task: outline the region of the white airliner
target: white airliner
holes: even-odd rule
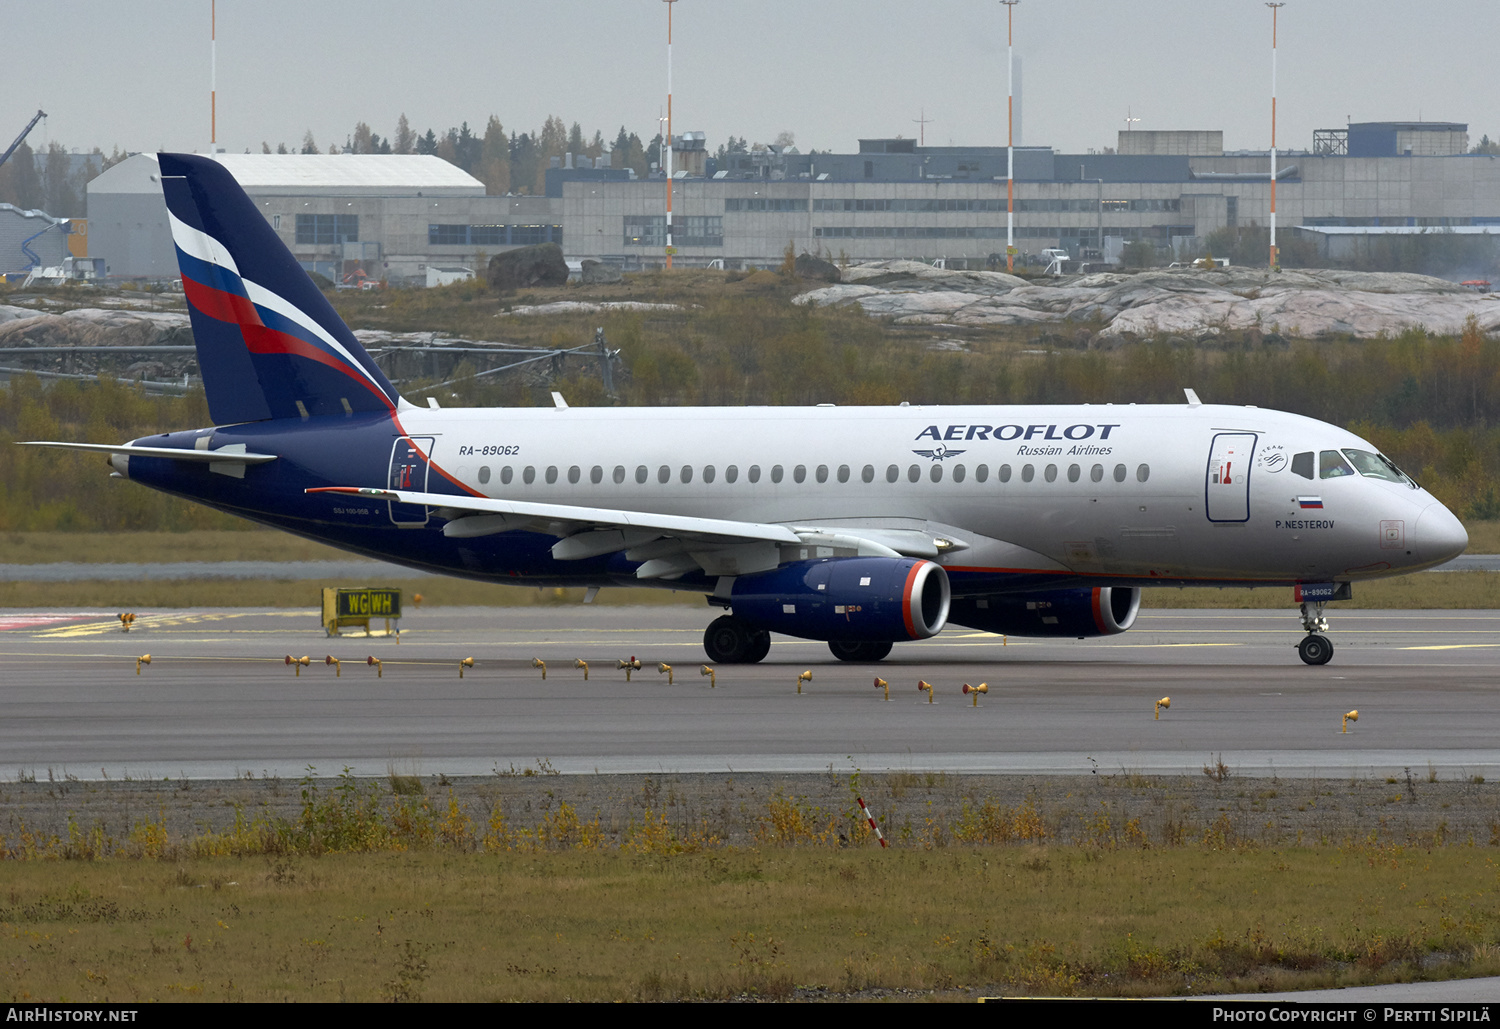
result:
[[[705,648],[712,662],[756,662],[768,654],[771,632],[825,641],[840,660],[880,661],[895,642],[929,638],[951,623],[1004,634],[1085,637],[1123,632],[1136,618],[1143,586],[1294,586],[1302,614],[1301,658],[1316,665],[1332,657],[1323,604],[1349,596],[1353,583],[1444,564],[1468,546],[1460,521],[1369,443],[1333,425],[1270,410],[1200,404],[1190,390],[1184,405],[614,409],[567,407],[558,396],[552,409],[433,409],[407,403],[370,359],[227,172],[209,158],[162,154],[161,170],[211,414],[220,425],[112,445],[38,443],[107,452],[118,476],[338,546],[425,570],[530,587],[646,585],[699,592],[726,613],[707,626]]]

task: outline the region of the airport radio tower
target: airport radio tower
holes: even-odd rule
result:
[[[1016,249],[1014,243],[1014,159],[1013,126],[1013,8],[1020,0],[1000,0],[1007,8],[1007,50],[1008,72],[1007,113],[1007,234],[1006,259],[1008,272],[1013,272]]]
[[[678,0],[662,0],[668,5],[667,61],[667,99],[666,132],[664,141],[665,157],[665,167],[667,183],[666,206],[665,266],[668,271],[672,269],[675,250],[673,242],[673,163],[672,156],[673,148],[672,125],[672,5]]]
[[[1271,80],[1271,134],[1270,157],[1270,231],[1268,268],[1274,272],[1279,266],[1276,233],[1276,199],[1277,177],[1276,148],[1276,89],[1277,17],[1280,7],[1285,6],[1284,2],[1270,2],[1265,5],[1272,9],[1273,17],[1272,71]]]

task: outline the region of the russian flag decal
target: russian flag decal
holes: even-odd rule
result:
[[[1304,510],[1311,509],[1322,510],[1324,505],[1321,497],[1311,496],[1300,496],[1296,498],[1300,508]]]

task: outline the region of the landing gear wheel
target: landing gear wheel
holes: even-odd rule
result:
[[[1310,633],[1298,645],[1299,657],[1308,665],[1322,665],[1328,663],[1333,653],[1333,646],[1331,641],[1325,636],[1315,633]]]
[[[892,649],[893,644],[888,641],[843,641],[835,640],[828,643],[831,653],[839,660],[849,662],[877,662],[888,656]]]
[[[716,619],[706,628],[704,639],[704,649],[710,661],[716,664],[734,664],[758,661],[769,648],[769,634],[754,630],[742,620],[727,614]],[[760,649],[759,636],[764,636],[764,650]]]
[[[752,634],[752,643],[744,659],[744,663],[758,663],[768,655],[771,645],[770,632],[761,630]]]

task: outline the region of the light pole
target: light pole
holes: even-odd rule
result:
[[[667,95],[666,134],[664,139],[666,176],[667,180],[666,213],[665,265],[667,270],[672,270],[675,250],[673,242],[673,169],[672,152],[673,146],[671,122],[672,106],[672,6],[678,0],[662,0],[668,5],[667,61]]]
[[[1276,68],[1277,46],[1277,15],[1284,2],[1269,2],[1265,5],[1272,9],[1273,17],[1272,71],[1271,80],[1271,135],[1270,158],[1270,235],[1268,268],[1272,271],[1277,270],[1279,264],[1276,234],[1276,197],[1277,177],[1276,154]]]
[[[1013,272],[1016,249],[1014,243],[1014,157],[1013,134],[1013,8],[1020,0],[1000,0],[1007,8],[1007,52],[1008,72],[1007,95],[1007,233],[1006,260],[1008,272]]]

